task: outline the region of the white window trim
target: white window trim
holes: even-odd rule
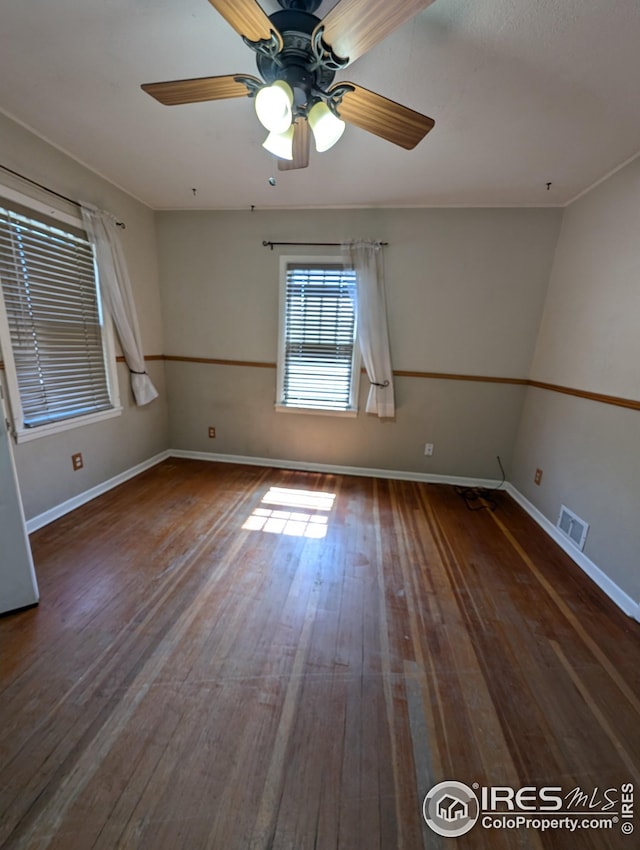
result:
[[[356,407],[343,410],[336,410],[321,408],[311,408],[291,406],[275,403],[275,411],[279,413],[287,413],[336,417],[355,418],[358,416],[358,408]]]
[[[13,201],[23,206],[57,221],[68,225],[84,231],[84,227],[79,213],[76,214],[53,207],[51,204],[32,196],[25,194],[7,183],[4,174],[0,184],[0,196],[7,200]],[[69,207],[71,210],[71,203]]]
[[[277,362],[277,379],[275,411],[279,413],[286,413],[353,418],[358,417],[358,404],[361,369],[361,356],[358,344],[357,333],[354,342],[354,356],[352,369],[351,392],[352,406],[344,410],[335,410],[324,408],[293,406],[285,405],[280,402],[283,396],[285,341],[285,310],[286,298],[287,266],[294,263],[307,264],[342,264],[342,255],[326,254],[324,255],[281,255],[279,263],[278,341]]]
[[[16,443],[21,443],[102,421],[121,415],[123,409],[120,400],[117,370],[115,337],[113,323],[109,315],[105,311],[96,268],[96,275],[102,320],[106,375],[112,407],[106,410],[52,422],[32,428],[26,428],[21,424],[23,420],[22,407],[16,374],[6,309],[1,285],[0,289],[0,348],[1,358],[4,364],[4,376],[7,390],[9,414],[11,418],[12,435]],[[84,231],[84,226],[80,215],[75,216],[46,204],[23,193],[10,186],[0,183],[0,197],[17,203],[24,207],[63,223]]]

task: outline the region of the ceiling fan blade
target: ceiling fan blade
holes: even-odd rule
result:
[[[256,77],[249,75],[228,75],[143,84],[141,88],[161,103],[165,105],[175,105],[247,96],[249,92],[247,86],[239,80],[244,79],[254,80],[260,87],[264,83]]]
[[[337,110],[339,115],[343,120],[408,150],[413,149],[435,125],[435,120],[373,92],[349,82],[338,84],[329,89],[329,93],[345,85],[353,89],[347,91],[338,103]]]
[[[270,40],[273,32],[277,38],[280,50],[283,45],[281,36],[256,0],[208,0],[211,4],[238,34],[251,41]]]
[[[369,50],[396,29],[432,3],[435,0],[341,0],[329,12],[316,28],[314,35],[322,26],[324,30],[322,37],[325,43],[331,47],[333,53],[350,63]]]
[[[306,119],[301,117],[296,120],[293,141],[293,160],[278,159],[278,169],[282,171],[306,168],[309,164],[309,155],[310,141],[309,126]]]

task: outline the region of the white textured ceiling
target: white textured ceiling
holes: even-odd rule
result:
[[[350,125],[335,148],[321,155],[312,150],[310,167],[302,171],[278,172],[274,159],[260,147],[265,134],[248,98],[165,108],[141,91],[140,83],[256,71],[254,55],[206,0],[22,0],[3,4],[0,10],[0,109],[153,208],[324,207],[328,206],[563,205],[640,151],[640,0],[438,0],[337,76],[355,82],[436,119],[435,129],[412,151],[405,151]],[[268,14],[280,7],[272,0],[261,3]],[[321,18],[336,2],[329,0],[317,12]]]

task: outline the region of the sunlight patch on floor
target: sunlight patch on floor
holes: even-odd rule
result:
[[[261,500],[261,505],[274,507],[257,507],[241,527],[246,530],[262,531],[268,533],[319,539],[326,536],[328,525],[328,517],[325,512],[331,511],[336,494],[317,491],[272,487]]]

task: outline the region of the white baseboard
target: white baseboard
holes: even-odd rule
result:
[[[499,480],[451,476],[408,471],[358,467],[290,460],[189,451],[172,449],[167,453],[173,457],[202,460],[214,462],[233,463],[305,471],[412,481],[447,484],[461,486],[493,488],[500,484]]]
[[[31,533],[64,515],[91,500],[157,464],[169,457],[171,452],[162,452],[89,489],[54,507],[30,519],[26,523],[27,532]]]
[[[522,494],[512,484],[506,483],[506,490],[515,500],[565,552],[624,613],[640,622],[640,605],[636,602],[611,579],[607,574],[567,539],[551,521]]]
[[[494,488],[500,485],[499,481],[492,479],[483,479],[399,470],[368,468],[288,460],[171,449],[161,453],[30,519],[26,524],[28,534],[36,530],[168,458],[173,457],[218,462],[243,464],[306,471],[444,484],[457,486]],[[570,543],[551,521],[510,483],[505,482],[504,489],[608,596],[626,614],[640,622],[640,605],[629,596],[600,568],[578,549]]]
[[[166,459],[172,457],[280,468],[308,471],[415,481],[450,484],[464,486],[492,487],[500,483],[493,480],[439,475],[424,473],[344,466],[277,459],[177,450],[167,450],[113,477],[26,521],[27,532],[31,533]]]

